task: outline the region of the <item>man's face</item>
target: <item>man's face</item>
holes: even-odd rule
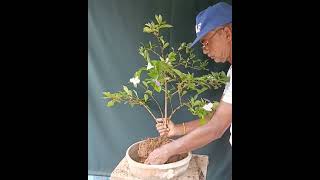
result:
[[[211,31],[204,36],[201,40],[203,52],[205,54],[216,62],[226,62],[227,58],[230,58],[231,48],[232,43],[230,42],[232,41],[231,30],[229,27],[222,27],[218,28],[214,29],[216,30]]]

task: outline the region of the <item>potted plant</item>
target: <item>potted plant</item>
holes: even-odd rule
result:
[[[209,113],[213,113],[218,104],[218,101],[212,101],[199,97],[202,93],[210,89],[217,89],[225,84],[229,80],[224,72],[209,72],[206,75],[196,76],[188,70],[207,71],[208,60],[202,60],[197,58],[189,44],[182,42],[175,50],[163,36],[163,31],[167,30],[174,27],[162,19],[162,15],[155,15],[155,20],[144,25],[143,32],[150,34],[154,38],[154,42],[142,43],[139,49],[139,53],[143,58],[145,65],[137,70],[126,85],[118,92],[103,92],[103,96],[107,100],[106,107],[112,107],[118,103],[128,104],[132,107],[136,105],[144,107],[147,113],[155,120],[161,117],[156,117],[154,111],[157,111],[166,121],[163,123],[167,124],[174,114],[183,107],[187,107],[191,114],[198,116],[201,124],[206,124],[206,117]],[[138,142],[129,147],[126,155],[129,162],[129,166],[132,174],[141,177],[173,177],[186,170],[192,153],[178,155],[170,158],[166,164],[162,165],[151,165],[143,164],[144,160],[148,157],[149,153],[163,144],[173,141],[165,136],[151,138]],[[164,103],[163,108],[158,98],[161,94]],[[179,105],[173,106],[173,98],[177,99]],[[156,108],[151,109],[152,103]]]

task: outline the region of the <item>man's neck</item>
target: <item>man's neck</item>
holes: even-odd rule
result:
[[[232,43],[231,46],[230,56],[227,60],[232,66]]]
[[[232,65],[232,57],[230,57],[227,61]]]

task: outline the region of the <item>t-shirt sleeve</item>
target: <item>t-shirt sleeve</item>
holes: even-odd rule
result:
[[[226,85],[223,93],[222,100],[223,101],[227,103],[232,104],[232,67],[231,65],[228,71],[227,75],[230,79],[230,80]]]

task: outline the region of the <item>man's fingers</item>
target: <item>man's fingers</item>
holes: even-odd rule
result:
[[[160,126],[156,127],[157,130],[166,129],[168,129],[164,126]]]
[[[160,136],[164,135],[169,133],[170,132],[165,130],[160,132],[159,130],[159,132]]]
[[[162,136],[166,134],[168,134],[168,132],[163,132],[159,134],[161,135],[159,136]]]
[[[159,133],[160,135],[161,136],[168,134],[168,132],[163,132]]]
[[[163,123],[159,123],[155,125],[157,126],[155,127],[165,127]]]
[[[163,131],[169,132],[171,130],[168,128],[165,128],[161,129],[157,129],[158,132],[162,132]]]
[[[165,129],[161,129],[163,130],[158,130],[159,133],[162,133],[169,132]]]
[[[147,158],[144,163],[145,164],[149,164],[149,159]]]
[[[157,118],[156,121],[158,123],[163,123],[163,119],[161,118]]]
[[[167,130],[171,130],[162,124],[157,124],[156,126],[157,130],[166,129]]]

